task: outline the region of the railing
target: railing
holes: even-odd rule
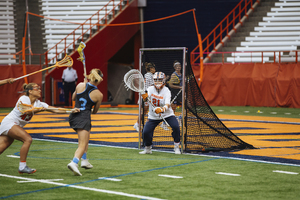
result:
[[[253,9],[253,2],[261,2],[258,0],[241,0],[237,6],[215,27],[202,41],[203,54],[205,58],[206,57],[209,56],[209,53],[216,49],[216,45],[220,43],[222,43],[223,38],[227,36],[230,37],[229,33],[231,30],[235,30],[235,26],[239,23],[242,23],[241,20],[243,16],[247,16],[248,18],[247,13],[249,9]],[[192,65],[196,63],[196,62],[200,63],[200,54],[195,51],[199,51],[199,44],[196,48],[191,51],[190,56],[190,60]]]
[[[222,61],[220,62],[214,62],[217,63],[223,63],[221,64],[228,63],[300,63],[299,58],[300,60],[300,50],[295,50],[293,51],[254,51],[224,52],[206,52],[203,54],[216,54],[220,55],[221,54]],[[248,54],[249,56],[242,57],[248,59],[248,61],[239,61],[239,59],[241,55],[239,54]],[[230,57],[225,55],[230,55],[231,61],[226,60],[224,59]],[[197,52],[193,55],[199,55],[199,52]],[[206,63],[209,64],[211,63]]]
[[[58,56],[61,54],[68,54],[67,49],[71,47],[74,51],[76,48],[76,42],[79,41],[84,41],[92,37],[93,34],[99,31],[101,27],[103,27],[107,24],[109,20],[115,18],[117,8],[119,8],[119,12],[123,10],[129,4],[129,0],[123,0],[117,1],[120,3],[115,3],[115,0],[110,0],[108,3],[97,12],[88,19],[77,28],[69,34],[63,39],[51,48],[44,54],[45,56],[45,63],[46,67],[47,67],[49,63],[53,62],[54,63],[58,60]],[[48,57],[48,53],[55,48],[55,55],[54,57],[49,59]],[[58,51],[58,45],[60,45],[61,44],[65,45],[64,46],[63,50]],[[100,12],[106,11],[104,17],[100,18]],[[77,31],[80,30],[81,32],[80,36],[76,37],[76,31]],[[113,5],[112,9],[108,10],[108,6],[110,6]],[[70,37],[72,42],[67,43],[67,39],[70,39]]]

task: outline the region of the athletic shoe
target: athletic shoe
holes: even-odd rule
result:
[[[151,146],[145,146],[145,149],[142,151],[138,153],[140,154],[152,154]]]
[[[139,124],[136,122],[133,127],[135,129],[136,129],[137,132],[139,132]]]
[[[93,167],[93,165],[89,163],[88,159],[81,159],[81,168],[90,169],[94,168]]]
[[[175,145],[174,146],[174,150],[175,154],[181,154],[181,152],[179,146]]]
[[[160,125],[160,127],[164,129],[165,130],[169,130],[169,129],[165,122],[163,121]]]
[[[75,176],[82,176],[82,175],[78,169],[78,164],[75,163],[71,161],[68,165],[67,165],[69,169],[73,172]]]
[[[25,166],[25,168],[21,170],[19,170],[17,171],[21,174],[25,173],[30,174],[32,174],[36,172],[36,169],[32,169],[27,166]]]

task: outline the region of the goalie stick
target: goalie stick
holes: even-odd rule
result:
[[[140,71],[135,69],[131,69],[131,70],[127,72],[124,76],[124,82],[127,89],[129,88],[130,89],[141,94],[145,94],[144,87],[144,80],[143,76],[140,72]],[[170,126],[164,118],[160,115],[160,116],[166,124],[169,128]],[[153,108],[157,107],[156,106],[155,107],[149,98],[146,100],[148,100]]]

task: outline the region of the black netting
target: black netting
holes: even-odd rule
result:
[[[220,120],[215,114],[206,101],[200,89],[199,88],[193,73],[191,66],[188,61],[186,69],[186,109],[185,113],[186,131],[185,139],[184,143],[186,151],[215,151],[237,149],[254,148],[253,146],[244,142],[231,132]]]
[[[182,112],[182,107],[179,103],[174,111],[179,123],[182,124],[182,119],[185,120],[183,126],[181,125],[181,131],[184,135],[184,137],[181,136],[185,152],[216,151],[237,149],[254,148],[253,146],[244,142],[231,132],[219,119],[207,103],[199,88],[188,60],[186,66],[182,66],[182,70],[185,70],[186,74],[185,79],[185,94],[183,94],[185,108]],[[184,49],[162,49],[152,50],[154,49],[146,50],[147,49],[141,51],[141,62],[142,64],[141,71],[143,75],[145,74],[144,63],[149,62],[155,63],[156,71],[163,71],[169,78],[174,71],[173,64],[174,60],[177,60],[181,63],[189,59],[184,59]],[[165,130],[162,123],[156,127],[153,140],[153,148],[173,149],[174,145],[171,130]],[[143,116],[142,114],[142,128],[147,120],[147,110]],[[173,98],[179,92],[175,90],[171,90]],[[179,96],[183,96],[181,92]]]

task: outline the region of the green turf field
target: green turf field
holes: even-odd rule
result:
[[[265,161],[244,160],[236,158],[217,157],[212,154],[192,155],[188,154],[178,155],[166,152],[153,151],[153,155],[138,155],[140,150],[136,149],[90,145],[88,157],[95,168],[90,170],[80,169],[83,176],[75,177],[67,167],[77,147],[77,143],[45,141],[35,139],[31,146],[27,161],[28,166],[37,169],[36,173],[30,175],[18,173],[19,153],[22,142],[16,141],[0,156],[0,199],[109,199],[172,199],[176,200],[181,199],[239,199],[273,199],[299,199],[300,193],[299,189],[300,181],[300,164],[282,164]],[[212,107],[215,113],[220,116],[231,115],[255,116],[259,116],[285,118],[299,118],[300,109],[284,108],[244,107]],[[245,129],[247,138],[257,137],[257,141],[262,142],[272,136],[252,136],[250,131],[265,134],[263,132],[275,129],[280,134],[277,124],[270,123],[266,124],[259,122],[261,129]],[[294,149],[288,146],[291,142],[286,142],[284,137],[282,141],[272,142],[270,147],[256,150],[269,153],[274,150],[276,156],[280,150],[289,147],[289,151]],[[34,117],[28,128],[32,126],[32,130],[43,134],[44,129],[34,129],[38,125],[42,125],[41,120],[51,120],[48,115],[41,114]],[[117,121],[109,122],[124,126],[124,130],[130,130],[137,117],[127,117],[124,123]],[[297,125],[291,124],[283,124],[286,130],[295,127],[290,131],[295,132],[295,136],[288,136],[288,138],[296,137],[297,131]],[[121,111],[125,112],[138,109],[100,108],[101,111]],[[236,121],[224,121],[230,128],[239,127]],[[108,116],[102,123],[100,119],[104,117],[98,116],[99,123],[108,124]],[[9,109],[1,109],[1,117],[5,116]],[[257,125],[246,125],[244,121],[241,127],[256,127]],[[66,123],[57,120],[53,122],[47,121],[44,126],[48,123]],[[284,151],[279,154],[293,154]],[[293,156],[300,155],[297,150]],[[239,131],[239,135],[244,136],[243,132]],[[59,115],[57,119],[64,119]],[[295,149],[300,149],[298,145]]]
[[[0,199],[117,199],[192,199],[263,199],[298,199],[300,195],[299,187],[300,183],[299,175],[300,167],[219,158],[194,155],[179,155],[163,152],[154,151],[152,155],[139,155],[137,149],[131,149],[97,146],[90,146],[88,157],[95,168],[88,170],[80,169],[83,175],[82,177],[73,176],[67,165],[72,157],[77,145],[69,143],[40,141],[36,140],[32,144],[27,162],[30,167],[38,169],[35,174],[27,175],[18,175],[17,168],[19,159],[12,157],[18,155],[21,143],[16,141],[1,155],[0,192]]]

